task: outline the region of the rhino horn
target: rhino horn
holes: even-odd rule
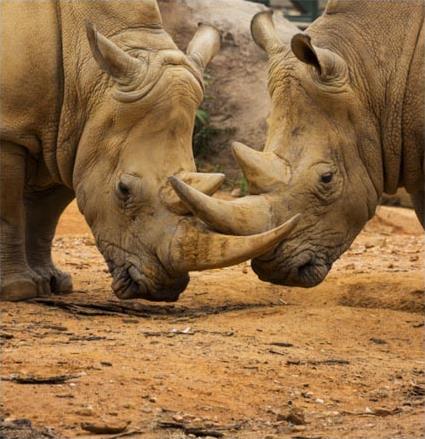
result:
[[[299,29],[292,23],[280,16],[277,21],[278,29],[276,29],[273,19],[273,11],[268,10],[257,13],[253,18],[251,22],[251,34],[256,44],[269,54],[281,51],[284,46],[289,44],[293,35],[299,33]]]
[[[289,176],[289,166],[279,157],[273,152],[259,152],[239,142],[232,143],[232,151],[248,182],[249,186],[249,192],[252,194],[260,194],[270,192],[278,186],[288,182]]]
[[[200,23],[197,31],[190,42],[187,48],[187,54],[196,64],[199,68],[203,71],[211,60],[218,52],[220,49],[220,43],[221,37],[218,29],[210,25]]]
[[[248,235],[268,230],[272,227],[271,204],[266,194],[257,196],[249,196],[234,200],[225,200],[214,198],[204,194],[183,182],[175,176],[169,179],[172,186],[182,201],[193,214],[203,220],[212,229],[222,233],[237,235]]]
[[[174,236],[169,250],[168,257],[171,267],[178,273],[203,270],[223,267],[236,264],[258,256],[264,253],[272,248],[291,232],[298,222],[299,216],[298,214],[280,226],[266,232],[249,236],[228,236],[208,231],[197,226],[188,220],[183,220],[179,225]]]
[[[140,72],[141,62],[135,58],[129,55],[110,40],[97,31],[95,25],[91,23],[86,23],[86,30],[87,36],[92,53],[99,66],[104,72],[108,74],[117,82],[121,85],[127,85],[132,82],[136,75]]]
[[[202,193],[209,195],[214,194],[221,186],[225,179],[224,173],[209,173],[187,172],[183,172],[178,175],[179,179],[189,185],[195,188]],[[170,209],[179,214],[182,215],[189,213],[190,211],[177,194],[171,185],[167,185],[161,195],[165,203]]]

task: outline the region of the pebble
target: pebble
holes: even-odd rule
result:
[[[297,432],[303,431],[306,430],[306,426],[302,425],[293,425],[291,428],[292,431]]]
[[[94,411],[92,407],[85,407],[80,409],[76,411],[75,410],[75,414],[82,416],[92,416],[94,413]]]
[[[298,408],[293,407],[286,413],[277,415],[277,420],[280,421],[286,421],[292,423],[290,424],[299,425],[303,425],[306,423],[305,418],[304,411]]]
[[[234,197],[241,197],[242,195],[240,188],[236,188],[231,191],[231,196]]]

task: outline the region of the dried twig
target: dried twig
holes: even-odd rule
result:
[[[81,427],[82,429],[90,432],[96,434],[116,434],[123,433],[127,428],[129,423],[128,422],[123,425],[119,425],[115,426],[105,424],[83,423],[81,423]]]
[[[8,381],[12,381],[21,384],[62,384],[67,381],[76,379],[80,377],[79,375],[59,375],[44,377],[40,376],[26,375],[21,375],[13,374],[9,376],[2,376],[0,380]]]
[[[272,342],[268,344],[272,346],[283,347],[291,347],[295,346],[291,343],[285,342]]]
[[[289,365],[315,365],[313,366],[322,365],[346,365],[350,364],[350,360],[340,359],[336,359],[330,358],[332,359],[318,360],[309,360],[305,361],[299,360],[287,360],[286,364]]]
[[[171,421],[161,421],[157,424],[159,428],[166,429],[180,429],[186,434],[191,434],[202,437],[207,436],[218,438],[225,436],[223,432],[202,427],[194,427],[185,425],[184,423]]]
[[[167,305],[154,305],[135,303],[126,303],[114,301],[95,303],[91,303],[79,301],[70,301],[48,298],[38,298],[28,301],[41,305],[54,307],[62,309],[75,315],[92,316],[128,315],[146,318],[150,318],[153,316],[166,316],[189,317],[194,318],[243,310],[254,309],[283,307],[283,305],[278,303],[264,304],[241,304],[214,306],[207,305],[192,309],[181,306]]]

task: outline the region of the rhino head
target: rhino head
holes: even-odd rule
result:
[[[283,285],[311,287],[321,282],[329,271],[333,263],[347,248],[374,212],[381,192],[382,162],[368,159],[379,143],[378,129],[368,105],[367,97],[358,92],[353,73],[341,55],[327,48],[314,46],[310,38],[287,21],[279,33],[275,27],[270,12],[261,12],[254,17],[251,29],[255,42],[268,53],[269,61],[269,92],[273,103],[268,123],[267,141],[263,153],[237,143],[233,144],[233,152],[243,171],[249,185],[250,196],[229,202],[221,202],[202,196],[194,189],[181,183],[182,198],[193,211],[215,230],[228,233],[244,234],[257,233],[281,223],[296,214],[303,214],[296,231],[271,250],[252,260],[252,267],[261,279]]]
[[[253,236],[226,236],[212,232],[201,222],[193,217],[174,191],[172,176],[176,175],[182,181],[192,185],[201,193],[211,195],[219,188],[225,177],[221,174],[197,174],[192,151],[192,135],[196,111],[203,98],[203,69],[219,49],[220,37],[216,29],[207,25],[201,25],[189,45],[186,53],[181,52],[162,29],[147,30],[142,39],[131,32],[115,42],[99,33],[93,25],[87,24],[87,35],[92,57],[86,61],[85,67],[94,71],[98,78],[87,114],[76,157],[73,179],[78,204],[93,232],[98,246],[106,261],[113,278],[112,289],[119,298],[126,299],[138,297],[150,300],[175,301],[190,281],[187,272],[231,265],[261,254],[275,244],[293,225],[294,221],[274,230]]]

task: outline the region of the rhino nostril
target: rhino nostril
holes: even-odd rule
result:
[[[313,258],[309,258],[306,262],[301,265],[297,267],[297,271],[300,273],[302,273],[315,266],[314,260]]]

